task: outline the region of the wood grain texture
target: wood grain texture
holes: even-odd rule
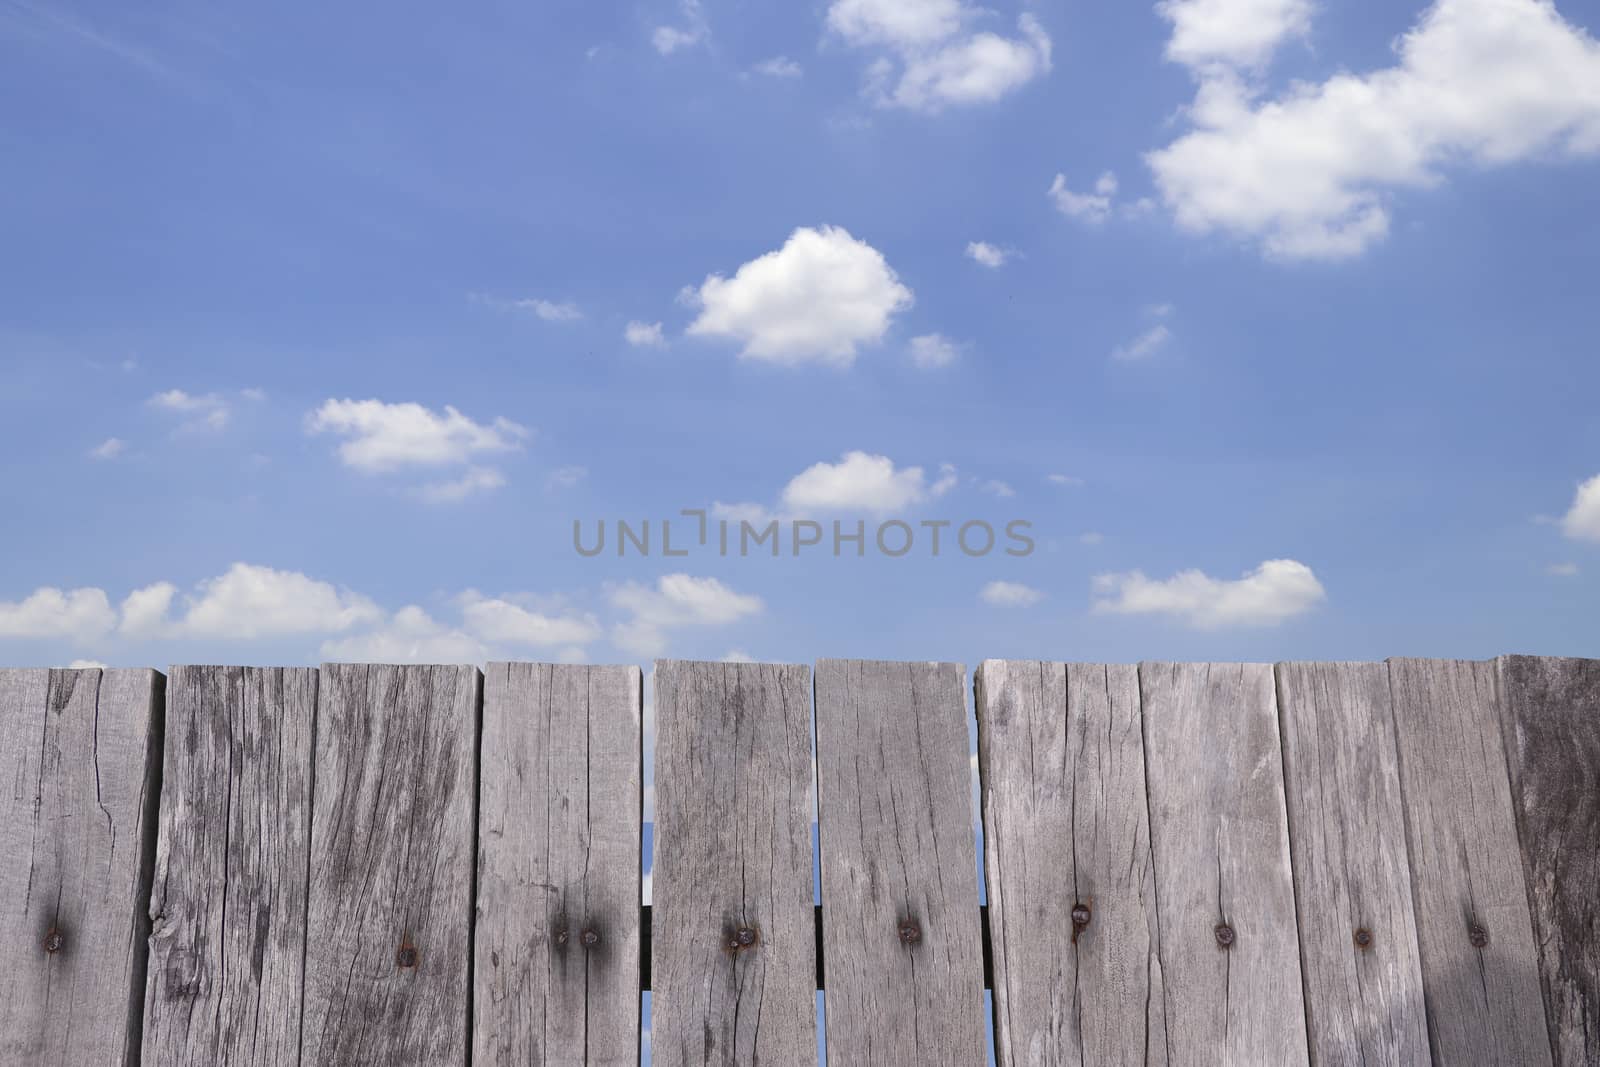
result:
[[[413,1064],[440,1067],[465,1063],[468,1053],[469,979],[479,672],[473,667],[324,665],[319,674],[301,1064]]]
[[[815,946],[811,852],[810,671],[805,666],[659,661],[656,668],[656,809],[652,931],[652,1058],[659,1067],[816,1065]],[[749,931],[750,944],[734,947],[740,930]]]
[[[1151,860],[1138,674],[1134,666],[990,661],[979,670],[976,701],[993,973],[996,1059],[1000,1067],[1167,1064],[1168,1045],[1153,866]],[[1075,931],[1073,909],[1088,908],[1088,923]]]
[[[159,776],[161,676],[149,670],[0,670],[0,802],[0,1063],[73,1067],[137,1063],[148,926],[147,913]]]
[[[637,668],[493,662],[485,675],[481,759],[473,1030],[475,1064],[637,1064],[639,1057],[640,1002],[641,754],[641,674]]]
[[[1510,656],[1499,660],[1502,724],[1540,969],[1548,1028],[1556,1063],[1562,1067],[1587,1067],[1600,1062],[1600,660]]]
[[[1356,1067],[1425,1067],[1430,1063],[1418,943],[1413,909],[1387,666],[1381,663],[1285,663],[1277,667],[1287,803],[1299,925],[1310,1050],[1316,1064]]]
[[[1496,701],[1496,667],[1492,662],[1395,659],[1389,669],[1431,1048],[1435,1063],[1535,1067],[1552,1063]]]
[[[1145,664],[1140,667],[1152,848],[1156,873],[1169,1061],[1174,1064],[1306,1064],[1308,1058],[1274,681],[1271,666],[1259,664]],[[1222,947],[1218,926],[1232,930],[1232,946]]]
[[[143,1037],[144,1063],[167,1065],[259,1065],[294,1064],[299,1054],[311,792],[311,760],[317,677],[316,670],[178,666],[170,669],[166,707],[166,738],[155,879],[150,904],[152,927]]]
[[[823,660],[816,667],[817,759],[828,1060],[833,1063],[969,1067],[984,1061],[983,980],[970,763],[963,666],[951,663],[899,663]]]

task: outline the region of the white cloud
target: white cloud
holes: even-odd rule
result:
[[[940,479],[930,485],[921,467],[896,468],[892,460],[885,456],[852,450],[836,464],[819,462],[792,479],[782,492],[783,504],[795,511],[857,510],[884,513],[898,511],[944,493],[955,485],[954,468],[942,467]]]
[[[723,657],[721,661],[725,663],[753,663],[754,661],[750,654],[742,650],[736,649],[728,651]]]
[[[709,27],[699,0],[681,0],[680,8],[683,26],[658,26],[652,34],[652,44],[661,55],[669,55],[677,51],[700,43],[709,37]]]
[[[581,320],[583,316],[581,309],[573,302],[556,302],[535,298],[514,301],[514,305],[519,308],[530,310],[541,320],[555,322],[568,322]]]
[[[116,615],[103,591],[97,588],[82,588],[65,591],[54,587],[42,587],[20,602],[0,601],[0,639],[65,639],[82,643],[104,636],[116,626]]]
[[[966,250],[966,255],[981,265],[993,269],[1003,266],[1012,253],[982,240],[968,243]]]
[[[487,424],[479,424],[448,405],[440,415],[416,403],[387,403],[377,400],[328,400],[306,418],[307,433],[330,432],[347,439],[337,448],[344,465],[365,473],[387,472],[409,466],[443,466],[464,463],[478,454],[517,450],[530,433],[525,427],[500,417]]]
[[[323,642],[320,653],[325,660],[347,662],[437,663],[480,663],[490,658],[490,652],[479,640],[460,630],[450,628],[433,620],[421,607],[410,605],[403,608],[377,629],[351,637]]]
[[[1113,172],[1105,171],[1096,182],[1092,193],[1075,193],[1068,188],[1064,174],[1058,173],[1048,191],[1059,211],[1069,217],[1095,224],[1102,223],[1110,216],[1118,186],[1118,182]]]
[[[489,643],[539,647],[584,645],[600,636],[600,626],[592,616],[554,616],[534,611],[505,599],[484,597],[472,590],[460,597],[464,626],[471,633]]]
[[[110,437],[89,451],[89,457],[98,460],[112,460],[123,454],[126,449],[126,442],[116,437]]]
[[[587,468],[580,466],[566,466],[553,471],[546,480],[546,488],[552,490],[561,490],[573,488],[580,484],[589,474]]]
[[[754,527],[764,526],[778,517],[763,505],[751,502],[726,503],[717,501],[712,504],[711,513],[712,517],[733,523],[748,522]]]
[[[1016,495],[1015,489],[1006,482],[996,479],[992,479],[983,483],[980,488],[985,492],[1000,498],[1010,498]]]
[[[1560,577],[1575,577],[1580,573],[1577,564],[1570,562],[1565,563],[1553,564],[1546,568],[1546,573],[1551,576]]]
[[[1166,614],[1198,629],[1212,629],[1229,626],[1271,626],[1306,612],[1325,599],[1325,590],[1308,565],[1292,560],[1270,560],[1236,580],[1215,579],[1197,570],[1183,571],[1165,581],[1149,579],[1139,571],[1098,576],[1094,580],[1095,612],[1122,614]]]
[[[1562,531],[1566,537],[1576,540],[1600,541],[1600,474],[1584,482],[1578,487],[1571,507],[1561,521]]]
[[[1080,477],[1058,473],[1046,474],[1046,480],[1052,484],[1064,487],[1080,487],[1084,484],[1084,480]]]
[[[715,578],[696,577],[681,573],[662,576],[654,587],[631,582],[612,587],[609,599],[614,606],[630,613],[630,617],[613,629],[613,641],[619,647],[633,654],[647,657],[660,655],[666,650],[668,631],[682,627],[727,625],[760,613],[764,607],[760,598],[736,592]]]
[[[925,369],[934,369],[950,365],[958,358],[960,347],[938,333],[911,338],[910,349],[914,363],[919,367]]]
[[[240,390],[240,394],[243,398],[256,403],[265,401],[267,396],[266,391],[258,387],[251,387]]]
[[[1238,67],[1259,67],[1268,60],[1284,40],[1308,33],[1313,7],[1310,0],[1167,0],[1157,4],[1157,11],[1174,25],[1166,50],[1169,59],[1192,68],[1203,69],[1222,64]]]
[[[1023,584],[1004,581],[992,581],[985,585],[980,592],[980,599],[993,606],[1010,607],[1026,607],[1037,603],[1045,597],[1042,592]]]
[[[956,0],[833,0],[826,20],[831,31],[853,46],[886,48],[892,56],[882,55],[868,67],[868,94],[881,106],[896,106],[933,113],[946,106],[993,102],[1051,69],[1051,41],[1034,15],[1025,13],[1018,18],[1019,37],[1009,38],[987,31],[973,31],[971,25],[989,13]]]
[[[1449,167],[1493,167],[1539,158],[1588,157],[1600,150],[1600,47],[1585,31],[1564,20],[1549,0],[1436,0],[1413,29],[1397,41],[1395,65],[1364,74],[1340,73],[1319,84],[1296,83],[1276,99],[1264,99],[1246,77],[1224,67],[1205,69],[1191,114],[1195,129],[1146,157],[1165,201],[1181,227],[1195,233],[1222,232],[1257,242],[1268,256],[1286,259],[1340,259],[1357,255],[1388,234],[1392,192],[1438,186]]]
[[[816,361],[845,365],[853,362],[859,345],[881,341],[894,315],[912,306],[914,294],[901,283],[880,252],[838,227],[824,226],[819,229],[803,227],[794,231],[782,248],[741,265],[731,278],[711,274],[692,297],[701,311],[687,331],[692,335],[729,338],[743,343],[742,358],[789,364]]]
[[[770,77],[785,79],[800,78],[803,74],[803,68],[799,63],[784,56],[778,56],[757,63],[752,69],[755,73]]]
[[[199,395],[191,394],[179,389],[173,389],[152,396],[148,402],[152,407],[176,413],[185,417],[181,427],[188,430],[199,429],[220,430],[226,426],[230,417],[230,408],[221,396],[214,393]]]
[[[625,326],[624,337],[628,344],[638,347],[658,347],[664,345],[663,326],[661,322],[649,323],[638,321],[631,321]]]
[[[98,660],[84,659],[75,659],[68,663],[68,669],[78,670],[87,669],[106,669],[109,665]]]
[[[237,562],[224,575],[198,583],[195,594],[186,596],[182,618],[168,618],[177,590],[169,583],[158,583],[133,592],[123,603],[122,633],[135,637],[185,636],[230,639],[251,639],[286,635],[338,633],[382,619],[382,612],[369,599],[299,573]]]
[[[1133,362],[1145,359],[1153,355],[1167,344],[1173,334],[1165,324],[1157,324],[1144,332],[1132,341],[1114,350],[1112,354],[1113,359],[1120,361]]]
[[[430,503],[455,503],[475,494],[494,490],[506,485],[506,480],[499,470],[471,465],[459,477],[446,481],[425,484],[411,491],[414,495]]]

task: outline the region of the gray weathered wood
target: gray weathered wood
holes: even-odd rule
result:
[[[1264,664],[1144,664],[1140,667],[1152,848],[1155,864],[1169,1059],[1172,1064],[1305,1064],[1308,1058],[1273,670]],[[1223,947],[1219,926],[1232,931],[1232,946]]]
[[[641,674],[637,668],[493,662],[485,675],[481,755],[473,1026],[474,1063],[635,1065],[639,1058],[640,998],[641,754]]]
[[[870,1065],[972,1065],[984,1062],[983,980],[964,668],[954,663],[895,663],[823,660],[816,667],[817,764],[824,951],[827,970],[826,1037],[829,1062]]]
[[[139,1019],[146,966],[147,904],[153,854],[159,749],[161,676],[149,670],[0,670],[0,882],[0,1063],[71,1067],[138,1063]]]
[[[319,676],[301,1064],[422,1064],[439,1067],[465,1063],[468,1053],[469,955],[479,673],[474,667],[323,665]]]
[[[142,1052],[146,1064],[203,1066],[294,1064],[299,1053],[310,815],[312,737],[317,677],[316,670],[177,666],[169,674],[156,872],[150,906],[152,924]]]
[[[1537,1067],[1551,1063],[1529,913],[1496,703],[1496,668],[1492,662],[1395,659],[1389,665],[1408,844],[1432,1053],[1435,1063]]]
[[[1600,1063],[1600,660],[1510,656],[1500,660],[1502,722],[1545,1003],[1555,1062],[1562,1067],[1586,1067]]]
[[[1387,667],[1381,663],[1284,663],[1277,666],[1287,802],[1311,1054],[1318,1065],[1424,1067],[1430,1063],[1419,954],[1411,891]]]
[[[993,973],[996,1056],[999,1067],[1167,1064],[1168,1054],[1154,874],[1151,860],[1138,675],[1134,666],[990,661],[979,670],[976,700]],[[1074,930],[1073,909],[1087,907],[1088,924]]]
[[[659,661],[656,670],[656,808],[652,935],[652,1058],[663,1067],[816,1065],[815,958],[811,853],[810,672],[805,666]],[[741,929],[750,943],[738,944]]]

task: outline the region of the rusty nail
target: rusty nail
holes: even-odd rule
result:
[[[1217,942],[1222,948],[1227,948],[1231,947],[1237,937],[1234,930],[1228,923],[1222,923],[1215,926],[1214,933]]]
[[[396,961],[399,968],[408,969],[415,968],[418,963],[418,952],[414,946],[404,943],[397,952]]]
[[[1362,927],[1355,930],[1354,935],[1354,942],[1357,947],[1364,950],[1369,949],[1373,942],[1373,935],[1369,929]]]
[[[1092,916],[1091,907],[1086,903],[1081,902],[1074,905],[1070,914],[1073,930],[1071,938],[1072,943],[1076,944],[1079,936],[1090,924]]]
[[[65,942],[64,936],[58,929],[52,928],[46,935],[43,942],[44,951],[48,954],[53,954],[64,948]]]
[[[742,927],[736,930],[729,943],[730,949],[736,952],[752,947],[757,943],[758,935],[754,928]]]
[[[601,940],[600,935],[595,929],[584,929],[581,934],[581,939],[582,943],[585,948],[591,948],[597,945]]]
[[[915,921],[907,920],[899,924],[898,931],[898,937],[903,944],[910,945],[919,942],[922,936],[919,925]]]
[[[1482,926],[1476,923],[1469,924],[1469,941],[1475,947],[1480,949],[1486,946],[1490,940],[1488,931]]]
[[[567,945],[569,938],[569,931],[565,928],[560,928],[555,933],[554,939],[557,945]]]

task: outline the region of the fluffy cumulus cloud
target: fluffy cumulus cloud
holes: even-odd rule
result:
[[[629,321],[624,330],[624,337],[628,344],[637,347],[658,347],[664,344],[663,327],[661,322],[649,323],[638,321]]]
[[[803,68],[798,62],[784,56],[776,56],[755,64],[752,69],[755,73],[774,78],[785,79],[791,79],[800,78],[803,74]]]
[[[1305,16],[1296,4],[1255,2],[1280,14],[1256,39],[1230,30],[1209,38],[1196,27],[1204,11],[1254,7],[1240,0],[1167,5],[1174,22],[1173,55],[1196,66],[1200,88],[1190,115],[1194,129],[1146,157],[1162,195],[1181,227],[1196,233],[1221,232],[1258,243],[1267,255],[1287,259],[1338,259],[1358,255],[1389,232],[1394,193],[1437,186],[1452,167],[1494,167],[1535,159],[1591,156],[1600,151],[1600,46],[1588,33],[1564,19],[1550,0],[1436,0],[1411,30],[1396,41],[1394,65],[1365,73],[1339,73],[1321,83],[1298,83],[1270,98],[1238,63],[1259,58],[1279,38],[1300,31]]]
[[[122,633],[135,637],[161,637],[180,636],[232,639],[250,639],[291,635],[337,633],[382,619],[382,613],[371,600],[301,573],[236,562],[224,575],[198,583],[194,593],[183,597],[179,613],[172,610],[179,599],[178,589],[169,583],[158,583],[133,592],[123,603]]]
[[[1011,253],[1003,248],[984,241],[969,242],[966,248],[966,255],[982,266],[993,269],[1003,266],[1010,257]]]
[[[1056,174],[1048,193],[1058,210],[1068,217],[1091,223],[1101,223],[1110,217],[1118,187],[1118,181],[1114,173],[1108,171],[1101,174],[1090,192],[1074,192],[1068,187],[1065,175]]]
[[[87,642],[105,636],[116,626],[117,617],[105,593],[96,587],[67,590],[45,586],[19,602],[0,601],[0,638],[23,639],[62,639],[78,643]]]
[[[542,612],[505,598],[488,598],[470,590],[460,598],[464,626],[469,631],[485,641],[493,644],[534,648],[583,645],[599,637],[601,632],[599,624],[592,616],[563,616]]]
[[[661,55],[670,55],[676,52],[703,43],[709,36],[709,26],[699,0],[680,0],[680,24],[658,26],[652,34],[652,44]]]
[[[471,463],[476,457],[519,449],[530,432],[524,427],[500,416],[488,423],[478,423],[448,405],[441,414],[415,403],[387,403],[377,400],[330,399],[306,417],[306,430],[313,434],[330,433],[343,438],[337,452],[344,465],[368,475],[416,467],[466,466],[461,476],[412,490],[417,496],[437,502],[452,501],[505,484],[499,471]]]
[[[148,404],[153,408],[177,414],[182,420],[182,428],[188,430],[222,430],[227,424],[231,415],[231,409],[223,397],[215,393],[193,394],[180,389],[172,389],[150,397]]]
[[[922,467],[897,468],[890,457],[852,450],[837,463],[819,462],[792,479],[782,492],[784,506],[797,513],[838,510],[884,513],[896,512],[943,494],[955,485],[956,477],[953,468],[942,468],[938,479],[930,482]]]
[[[990,13],[956,0],[833,0],[826,19],[830,31],[852,45],[886,50],[869,68],[866,92],[879,104],[935,113],[945,107],[995,101],[1051,70],[1052,45],[1049,36],[1031,12],[1019,16],[1016,36],[1006,36],[975,26]]]
[[[1562,532],[1570,539],[1600,542],[1600,475],[1596,475],[1580,485],[1570,508],[1561,521]]]
[[[103,461],[113,460],[122,455],[126,449],[126,442],[116,437],[111,437],[89,450],[88,454],[90,458]]]
[[[1271,626],[1307,612],[1325,599],[1325,590],[1308,565],[1292,560],[1270,560],[1235,581],[1213,578],[1197,570],[1184,571],[1166,580],[1152,580],[1140,572],[1101,575],[1094,580],[1095,611],[1104,613],[1168,615],[1200,630],[1237,626]]]
[[[938,333],[913,337],[910,342],[910,349],[914,364],[922,369],[934,369],[950,365],[955,362],[959,355],[960,349],[958,345]]]
[[[1258,67],[1268,61],[1283,40],[1308,33],[1313,9],[1310,0],[1166,0],[1156,6],[1159,13],[1173,25],[1166,51],[1168,59],[1201,70],[1220,64],[1235,67]]]
[[[980,599],[993,606],[1006,607],[1026,607],[1037,603],[1043,599],[1044,594],[1038,590],[1024,584],[1005,581],[994,581],[985,585],[980,592]]]
[[[781,248],[741,265],[731,278],[712,274],[689,298],[700,310],[688,331],[691,335],[732,339],[742,344],[742,358],[788,364],[815,361],[845,366],[852,363],[860,345],[880,342],[895,315],[913,305],[913,292],[901,283],[880,252],[840,227],[797,228]]]
[[[641,656],[656,656],[665,653],[671,630],[685,627],[703,627],[727,625],[759,614],[763,609],[763,602],[756,596],[738,593],[717,579],[679,573],[663,576],[654,586],[631,582],[614,586],[608,595],[612,605],[628,613],[629,617],[614,628],[612,640],[620,649]]]
[[[321,647],[321,655],[325,660],[341,662],[421,663],[482,663],[492,654],[482,641],[460,629],[447,626],[435,620],[420,606],[409,605],[402,608],[380,626],[360,634],[324,642]]]

